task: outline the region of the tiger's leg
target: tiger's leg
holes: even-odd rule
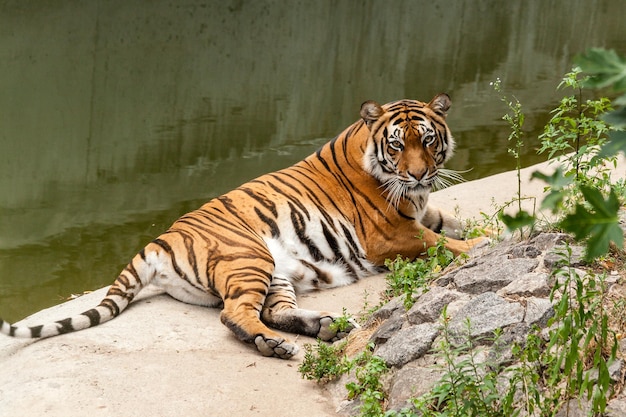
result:
[[[464,229],[463,225],[459,219],[446,212],[432,206],[428,205],[425,213],[421,221],[422,225],[426,227],[437,235],[437,239],[443,232],[447,241],[445,246],[454,253],[455,256],[459,256],[462,253],[468,253],[475,249],[478,249],[488,245],[492,241],[487,237],[478,237],[473,239],[461,240]]]
[[[426,227],[436,233],[444,232],[446,237],[456,239],[460,239],[462,235],[464,227],[461,221],[449,213],[427,204],[426,210],[422,218],[421,223]]]
[[[317,338],[326,341],[334,341],[344,337],[359,325],[351,318],[345,328],[339,329],[332,325],[341,315],[334,313],[314,311],[298,308],[294,288],[290,281],[286,278],[274,276],[272,280],[267,298],[263,307],[262,314],[263,321],[272,327],[292,333],[301,334]]]
[[[292,342],[266,326],[260,319],[261,312],[270,283],[273,264],[269,263],[263,268],[263,262],[259,259],[253,259],[247,267],[239,262],[229,268],[229,275],[225,280],[228,284],[223,297],[224,307],[220,315],[221,321],[243,341],[254,343],[263,356],[274,356],[287,359],[298,353],[298,346]],[[239,271],[234,275],[232,271]]]

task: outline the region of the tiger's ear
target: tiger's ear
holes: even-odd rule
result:
[[[384,114],[384,110],[382,108],[377,102],[369,100],[363,103],[361,107],[360,115],[365,122],[367,127],[371,129],[372,124],[379,118]]]
[[[428,107],[429,107],[437,113],[445,117],[447,114],[447,112],[451,105],[450,97],[447,94],[443,93],[436,96],[428,103]]]

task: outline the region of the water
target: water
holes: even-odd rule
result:
[[[612,48],[626,53],[626,12],[621,1],[411,1],[184,1],[0,1],[0,314],[13,321],[74,294],[108,285],[133,255],[180,216],[203,202],[265,172],[285,167],[309,154],[358,118],[359,104],[370,98],[383,103],[404,97],[428,100],[441,91],[449,92],[454,102],[448,119],[459,144],[449,168],[473,170],[464,175],[470,180],[514,168],[515,161],[507,155],[509,129],[501,119],[506,109],[489,84],[499,76],[507,93],[523,102],[529,139],[536,137],[560,97],[554,90],[563,74],[572,67],[572,56],[591,46]],[[526,166],[542,159],[535,155],[536,142],[530,140],[523,153]]]

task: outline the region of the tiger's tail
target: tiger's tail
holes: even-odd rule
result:
[[[107,293],[98,306],[85,311],[77,315],[53,322],[41,325],[29,326],[16,326],[0,319],[0,333],[17,338],[45,338],[93,327],[113,319],[123,311],[140,291],[150,282],[155,275],[154,267],[146,261],[145,249],[136,255],[121,273],[111,286]]]

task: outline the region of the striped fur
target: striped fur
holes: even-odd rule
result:
[[[87,328],[106,322],[121,313],[144,287],[150,283],[162,288],[173,297],[184,302],[213,307],[222,307],[221,320],[243,341],[254,343],[262,355],[289,358],[297,352],[298,346],[270,328],[332,340],[346,335],[331,329],[337,314],[299,309],[296,302],[296,293],[345,285],[382,271],[385,259],[398,256],[416,258],[437,241],[441,230],[447,231],[449,249],[457,255],[468,250],[482,239],[463,241],[450,238],[460,226],[453,218],[427,206],[428,195],[441,167],[452,155],[454,142],[444,118],[451,103],[447,95],[439,95],[429,103],[404,100],[381,106],[371,101],[363,104],[360,119],[308,158],[288,168],[259,177],[181,217],[165,232],[142,249],[123,270],[99,305],[76,316],[40,326],[16,327],[0,320],[0,332],[13,337],[42,338]]]

